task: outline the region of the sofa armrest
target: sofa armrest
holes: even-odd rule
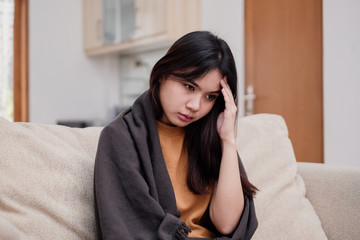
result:
[[[318,215],[328,239],[359,239],[360,235],[360,229],[358,225],[360,221],[360,168],[340,167],[323,164],[309,163],[298,163],[298,171],[304,180],[306,187],[306,197],[309,199]]]

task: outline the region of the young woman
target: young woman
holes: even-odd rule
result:
[[[187,34],[175,42],[166,54],[155,64],[150,77],[150,89],[140,96],[131,107],[121,113],[114,121],[104,128],[100,137],[95,166],[95,199],[97,226],[100,239],[157,239],[212,239],[216,238],[233,239],[250,239],[257,227],[257,222],[252,198],[257,189],[247,180],[246,174],[236,149],[235,138],[237,103],[237,76],[234,58],[226,42],[209,32],[199,31]]]

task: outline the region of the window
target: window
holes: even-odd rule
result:
[[[5,118],[9,120],[13,120],[13,68],[13,37],[14,15],[15,6],[14,4],[14,0],[0,0],[0,116]]]
[[[0,0],[0,116],[15,121],[28,121],[28,0]]]

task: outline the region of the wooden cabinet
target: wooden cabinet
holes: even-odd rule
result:
[[[92,56],[110,54],[128,53],[154,49],[168,46],[184,34],[192,31],[200,29],[200,0],[83,0],[84,32],[84,48],[87,55]]]

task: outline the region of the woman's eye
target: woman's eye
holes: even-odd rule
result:
[[[192,85],[188,84],[185,84],[185,87],[192,91],[196,90],[195,89]]]
[[[207,100],[211,101],[216,99],[217,96],[215,95],[206,95]]]

